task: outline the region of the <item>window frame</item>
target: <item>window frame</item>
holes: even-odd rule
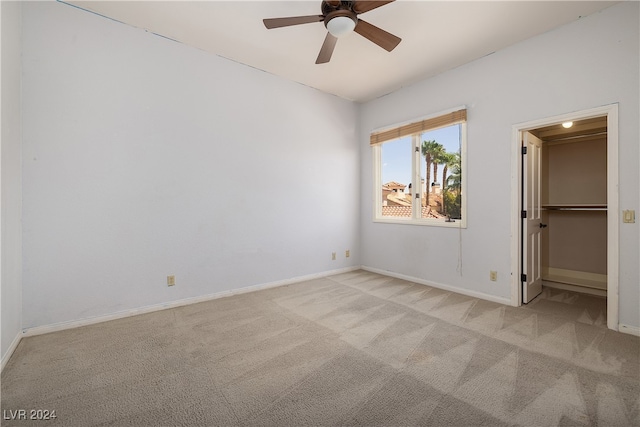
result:
[[[466,106],[461,106],[416,119],[374,130],[370,135],[370,145],[373,151],[372,155],[373,163],[373,222],[412,225],[432,226],[450,228],[467,228],[467,127]],[[426,132],[452,126],[460,123],[461,200],[461,218],[450,222],[441,219],[429,218],[421,218],[422,206],[422,193],[419,198],[412,197],[412,218],[404,217],[382,216],[382,209],[382,145],[387,142],[391,142],[403,137],[411,136],[413,154],[411,164],[412,188],[422,188],[421,176],[424,160],[420,150],[421,144],[421,135]],[[387,139],[379,142],[375,136],[382,134],[390,135],[391,131],[398,131],[398,138]],[[464,118],[448,122],[447,117],[464,109]],[[425,123],[427,127],[408,134],[402,134],[408,129],[419,129],[421,123]],[[436,123],[431,128],[428,123]],[[426,183],[426,188],[429,189],[429,183]]]

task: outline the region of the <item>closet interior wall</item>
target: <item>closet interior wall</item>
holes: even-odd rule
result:
[[[558,134],[551,129],[538,129],[537,136],[543,140],[541,180],[541,202],[543,207],[542,222],[547,225],[542,234],[542,277],[546,285],[563,287],[593,294],[605,296],[607,287],[607,150],[606,117],[574,123],[575,128],[586,129],[581,133]]]

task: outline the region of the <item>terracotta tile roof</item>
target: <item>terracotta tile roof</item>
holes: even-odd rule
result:
[[[411,217],[412,213],[412,206],[382,206],[382,216],[405,217]],[[446,217],[436,212],[431,210],[430,207],[422,207],[422,218],[433,218],[437,219]]]

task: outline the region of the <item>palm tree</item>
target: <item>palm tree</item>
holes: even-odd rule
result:
[[[421,148],[421,154],[425,157],[426,165],[426,193],[425,200],[426,206],[429,206],[430,180],[431,182],[431,166],[434,158],[434,154],[438,151],[438,147],[442,147],[442,145],[433,140],[428,141],[423,141]]]
[[[440,157],[440,162],[443,166],[442,179],[443,206],[443,214],[447,215],[446,214],[446,204],[444,203],[445,195],[446,191],[448,190],[447,185],[447,174],[449,166],[454,167],[458,161],[458,157],[457,153],[449,153],[445,151]]]
[[[446,183],[447,189],[456,192],[460,192],[461,188],[461,181],[462,173],[460,152],[452,153],[454,158],[449,166],[451,167],[451,173],[447,179]]]
[[[444,157],[447,153],[445,148],[440,144],[436,143],[437,144],[434,148],[432,153],[433,173],[434,181],[437,182],[438,176],[438,165],[444,163]],[[444,182],[442,184],[444,187]]]
[[[447,180],[447,175],[449,167],[453,167],[459,163],[458,157],[458,153],[452,153],[444,152],[441,157],[441,163],[443,166],[442,178],[442,182],[443,188],[446,188]]]

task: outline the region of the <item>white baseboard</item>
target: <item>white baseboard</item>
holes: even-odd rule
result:
[[[6,352],[2,357],[1,360],[0,372],[2,372],[4,369],[9,360],[15,351],[22,338],[22,333],[18,333]]]
[[[619,324],[619,329],[618,327],[619,332],[636,336],[640,336],[640,327],[631,326],[622,324]]]
[[[383,275],[397,278],[440,289],[465,295],[502,304],[511,305],[511,301],[510,297],[500,297],[479,292],[447,285],[434,282],[406,275],[385,270],[378,269],[366,266],[362,266],[361,269]]]
[[[40,326],[24,329],[22,336],[28,337],[95,324],[133,316],[212,300],[286,285],[315,279],[352,271],[360,269],[360,266],[354,266],[333,270],[277,281],[261,284],[194,297],[126,310],[110,314]]]

